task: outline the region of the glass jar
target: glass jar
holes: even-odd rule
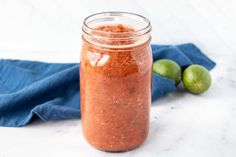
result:
[[[84,21],[82,29],[83,33],[82,37],[83,41],[81,53],[80,74],[81,109],[82,127],[83,133],[87,141],[96,148],[105,151],[126,151],[137,147],[144,142],[148,134],[149,126],[149,113],[151,101],[151,85],[152,63],[152,56],[150,44],[151,39],[150,34],[151,27],[149,21],[144,17],[136,14],[124,12],[105,12],[89,16]]]

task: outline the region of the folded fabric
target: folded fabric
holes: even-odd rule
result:
[[[80,118],[80,102],[79,79],[79,64],[66,64],[46,63],[30,61],[14,60],[0,60],[0,126],[6,126],[13,127],[26,125],[35,116],[39,117],[42,120],[59,120]],[[182,44],[176,46],[156,45],[152,45],[153,61],[164,58],[175,60],[182,68],[192,64],[200,64],[211,70],[216,64],[205,55],[193,44]],[[152,87],[152,95],[153,101],[168,93],[176,90],[176,88],[173,81],[163,77],[153,74]]]

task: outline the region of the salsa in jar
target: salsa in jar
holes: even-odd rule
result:
[[[80,73],[81,114],[82,122],[82,128],[84,136],[89,143],[96,148],[105,151],[126,151],[137,147],[143,143],[148,135],[149,125],[149,113],[151,101],[151,85],[152,63],[152,55],[150,45],[150,22],[142,16],[130,13],[118,12],[107,12],[97,14],[90,16],[84,20],[84,24],[82,28],[83,32],[83,42],[81,54]]]

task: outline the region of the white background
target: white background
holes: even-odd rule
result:
[[[153,43],[166,44],[171,44],[187,42],[193,42],[202,48],[207,54],[231,54],[236,51],[236,8],[236,0],[147,0],[59,0],[0,0],[0,48],[1,58],[6,57],[28,59],[45,60],[45,54],[48,61],[77,61],[81,45],[81,25],[84,18],[91,14],[103,11],[117,10],[138,13],[145,16],[151,20],[153,28],[152,36],[153,38]],[[57,57],[55,59],[55,53]]]
[[[79,62],[79,56],[81,45],[81,25],[84,18],[91,14],[103,11],[127,11],[141,14],[150,19],[153,27],[152,35],[153,43],[164,44],[176,44],[188,42],[193,42],[210,57],[217,62],[217,66],[212,72],[213,84],[209,91],[200,96],[196,96],[183,92],[172,93],[152,105],[151,125],[149,137],[143,146],[131,152],[116,154],[105,153],[95,150],[87,144],[82,135],[81,130],[80,120],[75,120],[55,122],[35,122],[23,128],[6,128],[0,127],[0,157],[26,156],[61,156],[92,157],[121,156],[176,157],[200,157],[236,157],[236,151],[236,39],[236,0],[133,0],[29,0],[0,0],[0,58],[26,59],[53,62]]]

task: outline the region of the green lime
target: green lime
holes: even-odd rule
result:
[[[153,67],[153,71],[161,76],[168,78],[174,81],[175,81],[176,86],[181,80],[181,69],[179,65],[175,62],[171,60],[167,59],[163,59],[159,60],[155,62],[154,61]]]
[[[200,94],[204,92],[210,87],[211,83],[211,77],[209,71],[204,67],[200,65],[195,65],[197,64],[193,65],[192,65],[185,69],[183,75],[183,82],[185,89],[194,94]]]

